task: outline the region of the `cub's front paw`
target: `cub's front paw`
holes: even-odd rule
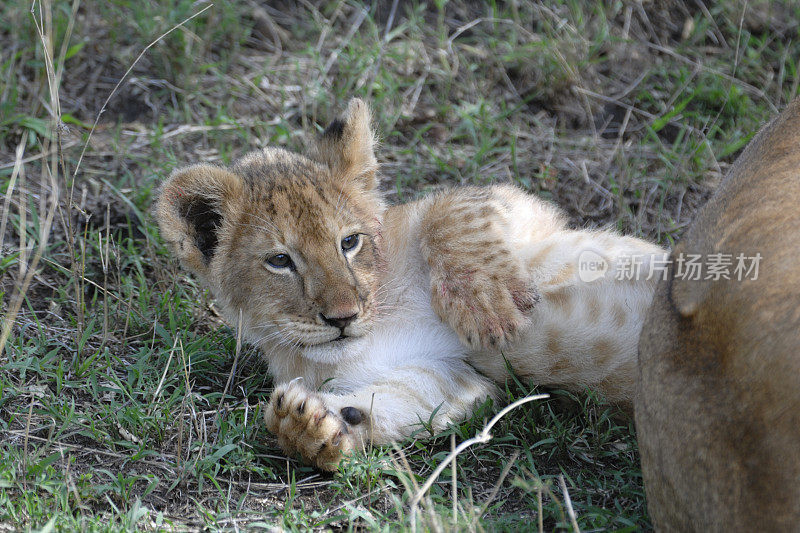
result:
[[[436,278],[432,277],[433,306],[439,316],[447,321],[458,334],[462,342],[475,349],[502,349],[515,339],[519,332],[529,321],[528,314],[539,299],[539,295],[532,283],[523,280],[521,276],[508,275],[504,276],[495,272],[486,272],[476,269],[465,273],[448,272],[447,275]]]
[[[351,412],[355,408],[349,407],[342,409],[342,413],[336,413],[327,408],[321,396],[308,390],[296,382],[279,386],[274,391],[264,413],[267,429],[277,436],[279,446],[288,454],[299,453],[305,461],[323,470],[335,471],[342,455],[353,451],[356,447],[356,436],[349,426],[360,423],[361,419]]]

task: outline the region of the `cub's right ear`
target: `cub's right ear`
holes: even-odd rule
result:
[[[218,247],[223,220],[232,215],[239,200],[243,197],[244,183],[240,177],[223,168],[206,164],[197,164],[174,171],[162,185],[154,210],[162,238],[169,243],[174,252],[185,267],[204,279],[208,279],[208,266]]]

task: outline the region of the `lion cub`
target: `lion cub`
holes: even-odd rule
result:
[[[467,416],[476,405],[497,394],[511,367],[517,375],[537,384],[551,384],[574,390],[591,387],[613,402],[629,403],[633,395],[638,334],[658,276],[653,271],[665,253],[658,246],[607,231],[570,231],[558,209],[511,186],[467,187],[439,193],[405,205],[387,207],[377,188],[377,164],[368,106],[354,98],[342,119],[333,121],[305,156],[272,147],[249,154],[228,168],[199,164],[174,171],[164,184],[155,209],[162,234],[185,266],[209,286],[231,324],[237,324],[239,315],[245,337],[262,349],[277,385],[265,413],[266,424],[286,453],[300,452],[304,459],[322,469],[335,469],[342,453],[361,447],[368,440],[380,445],[402,438],[433,416],[434,428]],[[626,264],[640,267],[636,275],[626,275]]]

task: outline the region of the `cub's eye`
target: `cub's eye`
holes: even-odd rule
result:
[[[346,237],[341,240],[341,247],[344,252],[351,250],[356,247],[359,243],[360,238],[358,234],[353,234]]]
[[[277,254],[267,259],[267,263],[271,266],[275,268],[293,268],[294,264],[291,258],[286,254]]]

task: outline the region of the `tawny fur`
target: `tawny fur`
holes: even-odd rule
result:
[[[731,279],[683,279],[674,268],[658,287],[641,335],[639,366],[640,386],[636,401],[635,417],[649,510],[657,531],[796,531],[800,526],[800,268],[800,209],[800,100],[796,100],[749,143],[714,196],[700,212],[673,254],[675,260],[682,254],[704,257],[719,253],[747,257],[761,256],[756,280],[753,273],[740,279],[731,272]]]
[[[241,313],[244,335],[262,349],[277,384],[264,418],[283,449],[327,470],[335,468],[341,453],[362,447],[368,440],[381,445],[408,435],[434,414],[435,429],[466,416],[510,377],[508,368],[533,383],[555,385],[577,391],[590,387],[614,402],[629,404],[633,395],[637,336],[657,278],[646,276],[647,269],[664,251],[649,243],[607,231],[570,231],[558,209],[511,186],[469,187],[439,193],[405,205],[386,208],[378,191],[368,107],[359,100],[352,100],[343,119],[334,122],[304,156],[272,148],[247,155],[228,169],[199,164],[174,172],[164,185],[155,209],[162,233],[184,265],[210,287],[232,325]],[[607,276],[589,283],[578,278],[579,255],[587,249],[608,263]],[[623,257],[642,257],[644,274],[634,281],[614,279]],[[292,268],[276,268],[270,259],[291,256]],[[343,238],[359,235],[359,245],[345,251]]]

